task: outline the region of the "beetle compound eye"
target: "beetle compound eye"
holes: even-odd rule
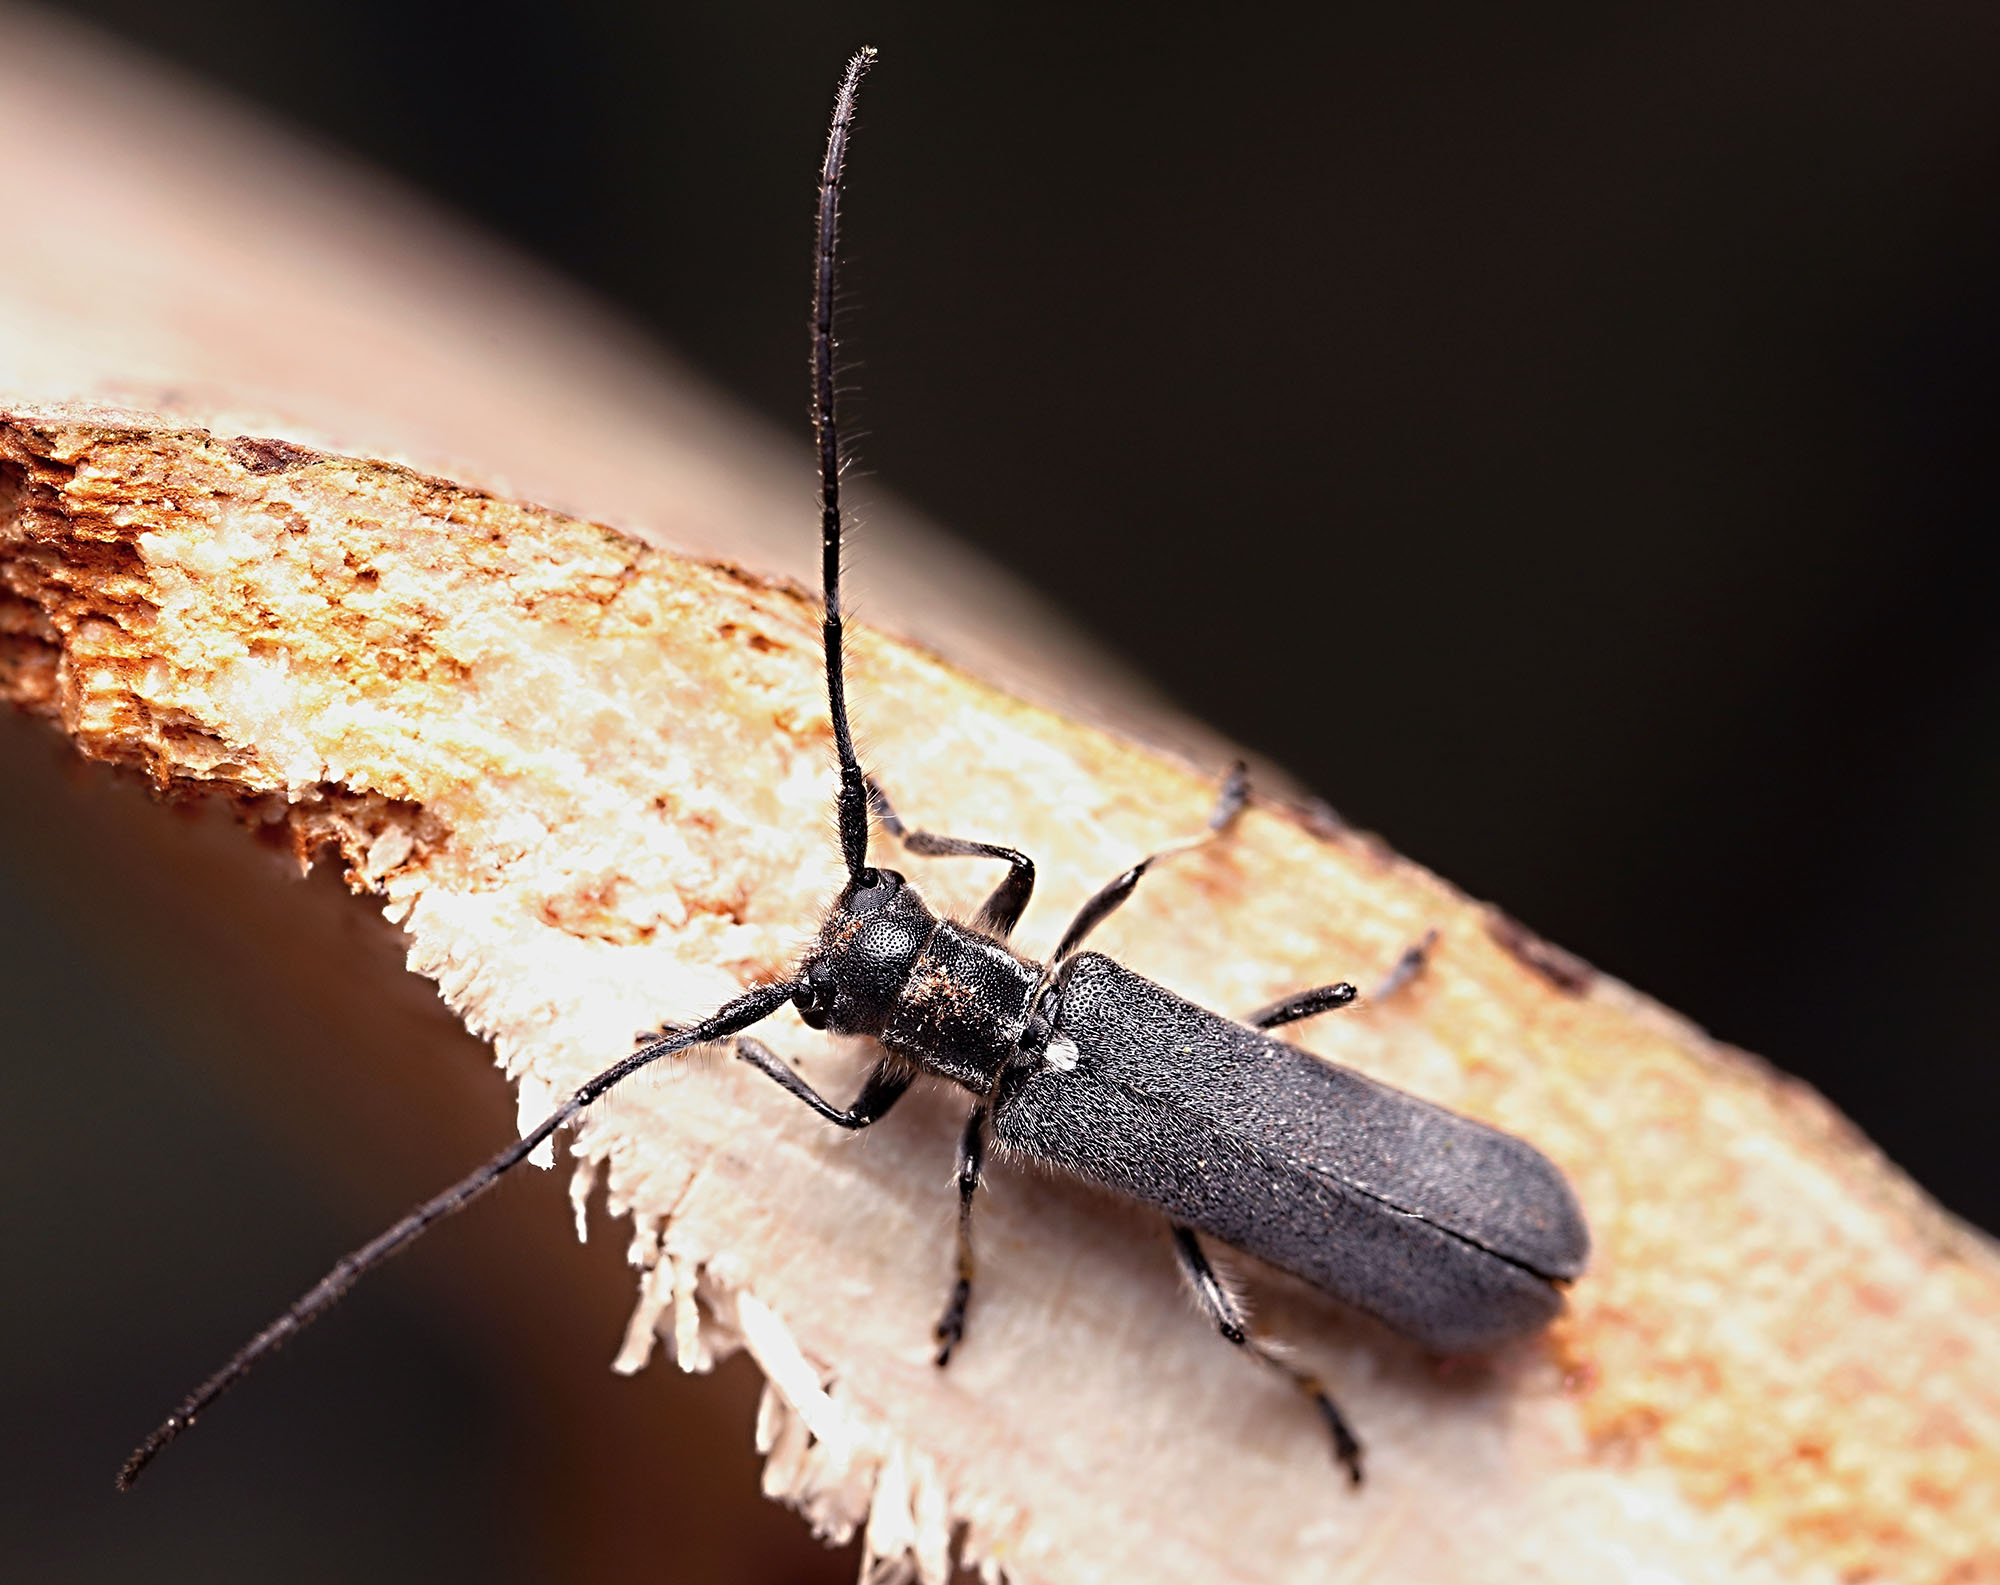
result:
[[[821,959],[811,964],[794,990],[792,1000],[803,1022],[813,1029],[824,1029],[827,1025],[834,1001],[837,983],[836,973],[828,963]]]
[[[871,912],[883,906],[901,889],[903,878],[892,870],[872,869],[866,872],[865,880],[849,892],[845,905],[849,912],[859,914]]]

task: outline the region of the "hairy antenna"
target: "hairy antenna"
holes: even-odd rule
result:
[[[549,1117],[457,1183],[421,1205],[365,1245],[345,1256],[316,1284],[191,1393],[130,1455],[117,1477],[117,1488],[128,1491],[154,1458],[265,1357],[331,1308],[363,1275],[409,1245],[431,1226],[465,1208],[547,1139],[618,1083],[656,1060],[736,1033],[766,1018],[791,996],[795,987],[788,983],[757,987],[741,995],[694,1027],[644,1047],[587,1081]]]
[[[868,878],[869,802],[864,777],[856,756],[846,709],[840,591],[842,520],[839,496],[841,460],[836,406],[834,316],[837,285],[839,205],[845,158],[861,78],[877,57],[873,47],[864,47],[848,63],[837,95],[819,187],[813,310],[813,418],[818,446],[822,526],[823,637],[829,705],[839,763],[838,825],[844,861],[851,882],[862,883]]]

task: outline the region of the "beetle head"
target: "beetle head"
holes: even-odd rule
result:
[[[813,1028],[829,1028],[839,1034],[877,1036],[887,1024],[905,984],[937,922],[914,888],[897,872],[876,867],[843,890],[796,982],[793,998],[803,1021]]]

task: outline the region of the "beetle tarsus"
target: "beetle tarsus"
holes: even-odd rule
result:
[[[1420,939],[1404,950],[1383,980],[1370,994],[1368,1000],[1373,1003],[1381,1003],[1396,995],[1421,973],[1428,964],[1431,953],[1439,938],[1439,931],[1434,927],[1426,930]]]
[[[1302,1384],[1315,1403],[1332,1436],[1336,1460],[1347,1470],[1351,1486],[1359,1487],[1363,1482],[1361,1445],[1336,1404],[1318,1381],[1309,1379]]]
[[[936,1324],[934,1334],[939,1346],[933,1362],[940,1368],[947,1366],[956,1347],[963,1339],[965,1319],[970,1297],[970,1273],[965,1273],[956,1280],[945,1311]]]

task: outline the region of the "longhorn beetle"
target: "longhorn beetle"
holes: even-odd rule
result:
[[[199,1387],[130,1455],[117,1480],[127,1490],[154,1457],[265,1355],[315,1320],[366,1272],[475,1199],[604,1094],[649,1064],[719,1041],[830,1122],[853,1131],[878,1122],[921,1075],[946,1078],[976,1097],[957,1146],[958,1275],[935,1331],[939,1367],[963,1340],[973,1277],[972,1212],[990,1142],[1160,1209],[1195,1299],[1223,1337],[1288,1378],[1317,1405],[1352,1483],[1362,1480],[1361,1446],[1328,1391],[1251,1333],[1246,1311],[1212,1269],[1199,1238],[1203,1233],[1288,1271],[1436,1351],[1478,1350],[1541,1327],[1562,1308],[1561,1285],[1584,1271],[1589,1236],[1569,1184],[1533,1146],[1271,1038],[1268,1031],[1356,1001],[1351,983],[1306,990],[1236,1020],[1201,1009],[1082,945],[1159,861],[1224,835],[1249,796],[1242,765],[1231,771],[1204,832],[1150,854],[1085,902],[1046,964],[1020,957],[1006,943],[1035,886],[1032,860],[1005,846],[906,829],[857,761],[845,700],[840,586],[842,525],[833,333],[840,193],[858,86],[876,52],[864,48],[848,64],[839,87],[819,185],[812,334],[813,408],[820,471],[825,674],[838,769],[837,824],[847,881],[792,979],[751,988],[693,1026],[670,1026],[588,1081],[526,1135],[347,1257]],[[757,1040],[737,1036],[790,1001],[810,1027],[875,1039],[884,1051],[848,1107],[835,1106]],[[912,854],[1003,860],[1008,871],[968,924],[937,918],[900,873],[868,863],[871,815]],[[1388,995],[1421,968],[1428,939],[1406,953],[1377,995]]]

